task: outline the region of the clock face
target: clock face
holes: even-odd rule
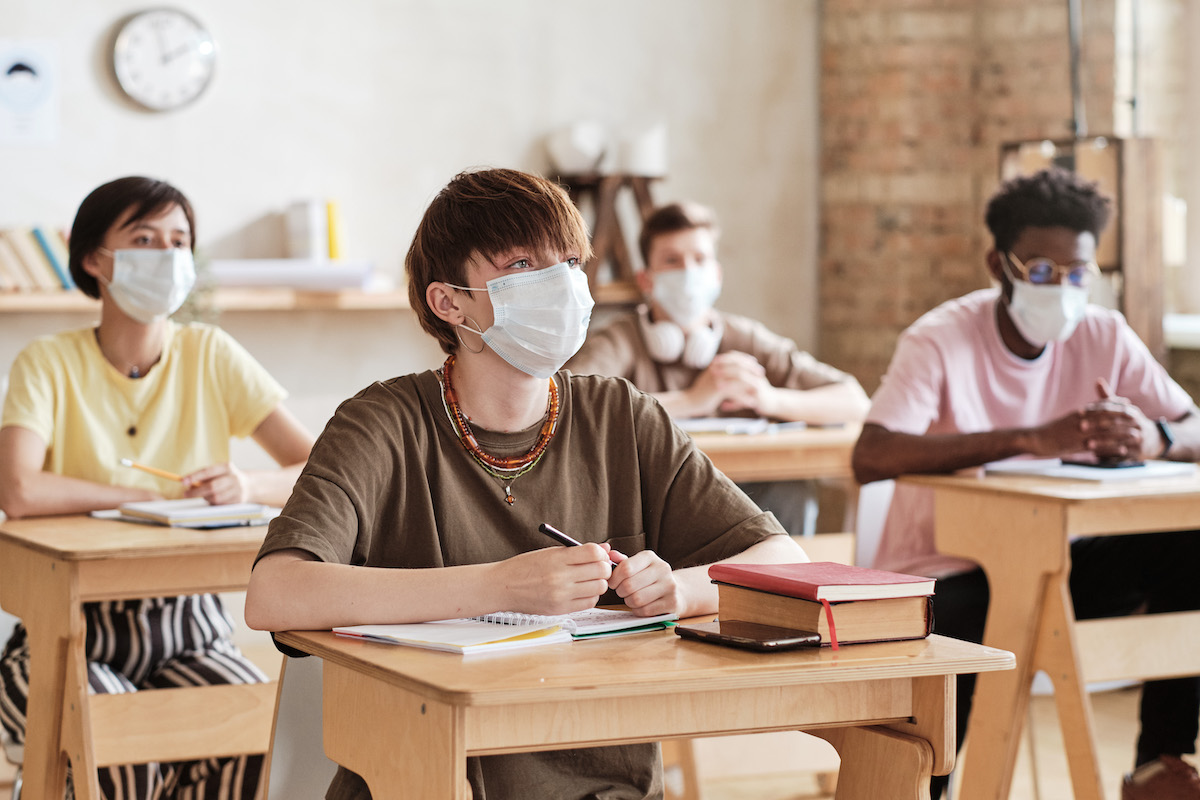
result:
[[[113,67],[119,86],[130,98],[146,108],[157,111],[171,110],[188,104],[201,94],[211,80],[215,68],[216,45],[211,35],[191,16],[179,10],[160,8],[145,11],[134,15],[120,29],[113,47]]]

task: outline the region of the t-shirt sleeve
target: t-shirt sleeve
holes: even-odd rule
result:
[[[629,320],[616,320],[590,332],[580,350],[566,363],[565,368],[577,375],[598,375],[631,379],[636,361],[635,343],[632,337],[638,332],[635,324],[629,324]]]
[[[646,520],[647,546],[676,569],[710,563],[732,556],[773,535],[787,535],[772,513],[762,511],[700,451],[689,436],[675,425],[660,404],[650,396],[637,393],[635,414],[644,506],[651,518]]]
[[[1118,329],[1117,351],[1124,354],[1114,389],[1117,395],[1127,398],[1153,420],[1162,417],[1172,421],[1180,420],[1194,405],[1193,400],[1152,355],[1144,343],[1127,324],[1121,324]]]
[[[17,357],[10,371],[8,388],[0,421],[0,427],[16,426],[28,429],[39,436],[48,444],[53,441],[54,415],[58,393],[55,387],[55,380],[50,360],[38,355],[39,347],[36,343],[24,349]]]
[[[374,499],[385,495],[385,488],[379,483],[388,475],[395,477],[403,474],[403,451],[385,451],[382,437],[373,434],[376,425],[388,424],[372,413],[371,403],[362,399],[364,392],[340,405],[316,441],[305,466],[279,516],[271,522],[256,561],[269,553],[286,549],[301,549],[323,562],[363,565],[366,559],[355,555],[355,548],[361,532],[368,537],[375,518]]]
[[[220,382],[222,395],[226,400],[230,424],[230,434],[243,439],[252,434],[257,428],[287,396],[287,392],[244,347],[224,331],[213,328],[208,374],[215,375]]]
[[[942,356],[930,338],[907,332],[901,335],[891,362],[874,397],[865,422],[877,424],[894,432],[920,435],[926,433],[933,422],[939,418],[941,399],[944,393],[945,375]]]

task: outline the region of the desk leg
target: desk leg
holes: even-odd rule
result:
[[[1029,701],[1029,692],[1034,672],[1035,647],[1044,612],[1044,588],[1053,577],[1065,575],[1069,563],[1062,511],[1025,500],[991,497],[939,489],[936,494],[936,531],[938,551],[971,558],[983,566],[989,581],[990,605],[983,643],[1015,653],[1016,670],[984,673],[978,676],[969,728],[969,751],[962,764],[961,800],[1007,800]]]
[[[928,741],[885,728],[870,726],[805,731],[831,742],[841,759],[835,798],[839,800],[930,800],[929,786],[934,758],[933,749]]]
[[[6,568],[25,582],[26,587],[36,599],[23,609],[17,609],[27,630],[30,655],[30,681],[26,712],[28,721],[24,754],[22,797],[26,800],[61,800],[66,791],[67,760],[61,745],[63,711],[71,627],[82,627],[82,617],[78,603],[71,603],[72,570],[68,564],[47,559],[23,550],[6,553]],[[73,626],[70,621],[74,613],[80,620]]]
[[[102,800],[95,761],[91,731],[87,664],[82,623],[72,634],[67,652],[66,686],[62,711],[62,749],[69,759],[73,769],[74,797],[78,800]]]
[[[1046,612],[1037,649],[1036,667],[1046,671],[1054,684],[1055,700],[1073,787],[1075,800],[1105,800],[1097,754],[1093,744],[1096,740],[1090,701],[1081,674],[1078,646],[1074,631],[1074,611],[1067,581],[1060,578],[1050,582],[1046,588],[1045,606]]]
[[[401,797],[427,798],[431,800],[462,800],[470,795],[466,777],[466,756],[462,709],[421,698],[403,689],[343,667],[329,660],[323,664],[323,712],[324,748],[329,758],[364,778],[375,798]]]

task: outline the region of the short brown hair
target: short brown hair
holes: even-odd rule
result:
[[[509,169],[485,169],[459,173],[431,202],[419,224],[405,259],[410,304],[424,330],[437,339],[445,353],[455,353],[459,344],[453,327],[435,315],[426,302],[426,289],[434,281],[466,285],[466,264],[475,253],[488,258],[517,247],[533,247],[578,253],[584,263],[593,255],[586,224],[563,188],[541,177]]]
[[[649,256],[653,240],[658,236],[684,230],[703,228],[711,230],[715,238],[720,235],[715,213],[707,207],[697,203],[685,202],[666,205],[655,209],[644,222],[639,238],[639,247],[645,266],[649,265]]]
[[[188,200],[180,190],[163,181],[145,177],[132,176],[114,180],[95,189],[83,200],[77,211],[69,237],[69,270],[76,285],[87,296],[98,299],[100,295],[97,279],[83,268],[83,260],[101,247],[108,232],[127,210],[134,209],[125,227],[177,205],[182,209],[187,219],[190,231],[190,247],[194,253],[196,237],[193,209]]]

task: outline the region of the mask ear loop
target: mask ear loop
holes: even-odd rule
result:
[[[482,341],[479,349],[475,350],[468,347],[462,339],[460,330],[464,328],[482,337],[483,333],[477,322],[468,316],[464,318],[469,321],[473,327],[467,326],[461,323],[454,326],[457,338],[461,346],[470,353],[477,354],[482,352],[486,345]]]

